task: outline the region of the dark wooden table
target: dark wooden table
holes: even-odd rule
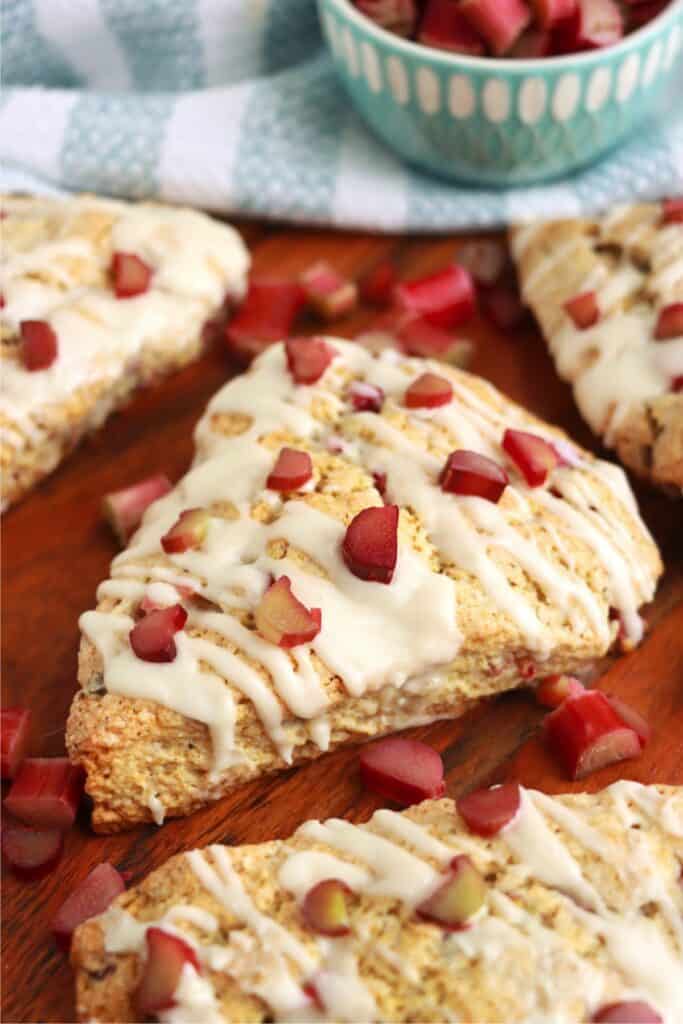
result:
[[[28,704],[36,716],[31,753],[46,756],[63,754],[65,717],[76,685],[77,618],[92,605],[97,584],[106,574],[117,545],[100,516],[101,496],[160,470],[177,480],[188,466],[192,452],[192,430],[210,397],[236,370],[218,346],[199,363],[141,395],[78,450],[49,480],[2,520],[2,599],[3,705]],[[108,860],[137,879],[175,852],[210,842],[245,843],[286,836],[306,818],[336,815],[364,821],[381,802],[360,789],[354,749],[336,752],[303,768],[245,786],[229,798],[189,818],[112,837],[93,836],[85,812],[67,838],[64,858],[56,872],[37,884],[20,883],[6,874],[3,889],[3,1021],[73,1021],[72,981],[68,964],[50,940],[49,921],[67,894],[99,861]],[[549,792],[597,789],[622,776],[649,782],[683,783],[683,508],[663,497],[641,491],[642,512],[663,549],[668,572],[647,615],[651,627],[642,648],[626,657],[604,660],[599,686],[617,693],[647,716],[655,734],[641,759],[602,771],[576,785],[567,782],[539,743],[536,732],[542,714],[529,694],[511,694],[481,707],[463,719],[412,731],[443,753],[451,796],[476,783],[510,776]],[[358,275],[391,252],[404,274],[420,274],[452,260],[458,239],[392,238],[247,224],[242,226],[258,272],[295,274],[317,258],[328,258],[342,270]],[[535,328],[506,337],[479,320],[466,332],[479,342],[473,369],[537,413],[564,426],[583,444],[596,450],[596,444],[576,413],[569,389],[558,380]],[[338,333],[350,337],[371,325],[377,314],[366,308],[340,324]]]

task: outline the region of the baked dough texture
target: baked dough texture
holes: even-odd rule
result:
[[[253,778],[317,756],[327,750],[430,721],[459,716],[472,702],[555,672],[579,672],[608,650],[619,631],[627,643],[637,643],[643,630],[637,608],[652,598],[661,567],[658,552],[639,516],[622,471],[573,446],[560,431],[541,422],[474,375],[388,351],[376,357],[354,344],[330,337],[335,359],[315,385],[296,385],[288,369],[284,345],[275,345],[215,396],[196,430],[196,461],[175,490],[149,508],[136,535],[112,564],[110,578],[99,586],[97,608],[82,615],[78,691],[65,734],[69,755],[86,770],[95,831],[108,832],[191,812]],[[361,509],[381,505],[380,476],[386,480],[384,501],[400,506],[398,564],[391,584],[366,582],[351,574],[340,555],[346,526]],[[272,579],[285,575],[305,607],[321,609],[322,630],[312,642],[285,651],[259,636],[253,614]],[[451,451],[474,448],[507,467],[510,481],[498,503],[442,492],[438,474]],[[155,665],[135,657],[128,638],[145,598],[157,606],[182,602],[190,617],[176,637],[177,656],[171,664]],[[551,439],[567,457],[541,487],[530,488],[499,445],[505,427],[519,427]],[[201,549],[166,555],[159,541],[185,508],[208,508],[211,524]],[[283,494],[268,489],[265,482],[283,445],[306,451],[312,459],[313,478],[299,490]],[[454,399],[438,410],[407,410],[404,390],[427,369],[450,380]],[[350,396],[360,381],[382,387],[385,397],[380,412],[356,411]]]
[[[286,840],[239,847],[214,846],[174,857],[121,897],[108,911],[77,929],[72,949],[78,1020],[124,1022],[139,1020],[134,994],[142,973],[146,929],[151,925],[175,932],[196,948],[202,974],[187,969],[176,991],[177,1006],[159,1015],[167,1022],[379,1021],[560,1022],[590,1021],[602,1006],[632,1000],[646,1001],[666,1024],[675,1024],[683,1016],[683,891],[679,882],[683,850],[683,788],[618,782],[599,793],[551,797],[524,789],[517,817],[497,835],[486,840],[470,833],[451,800],[427,801],[400,814],[382,809],[360,827],[344,821],[308,822]],[[487,883],[484,910],[465,930],[451,932],[416,915],[415,908],[439,883],[453,856],[467,854]],[[348,883],[349,936],[328,939],[314,932],[303,917],[300,903],[313,884],[333,876]],[[312,984],[324,1003],[317,1007],[305,993]]]
[[[1,199],[2,264],[0,270],[0,362],[3,376],[0,391],[0,458],[3,508],[11,505],[53,470],[86,433],[95,429],[139,387],[189,363],[201,353],[203,325],[227,303],[239,300],[245,291],[249,254],[234,229],[195,211],[147,203],[127,203],[89,196],[62,199],[6,196]],[[28,371],[21,357],[20,323],[29,320],[45,320],[57,336],[57,358],[49,368]],[[115,252],[139,257],[153,271],[149,290],[132,298],[117,298],[112,287],[111,265]]]
[[[657,340],[658,317],[664,308],[683,302],[683,222],[666,222],[661,203],[621,206],[599,220],[575,219],[532,224],[512,229],[511,242],[524,298],[538,319],[559,374],[571,384],[578,407],[591,428],[631,471],[679,498],[683,492],[683,335]],[[578,329],[564,307],[570,299],[592,291],[596,294],[600,315],[593,327]]]

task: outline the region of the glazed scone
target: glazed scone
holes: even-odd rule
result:
[[[568,220],[523,226],[512,231],[512,249],[518,268],[523,296],[539,321],[560,375],[571,383],[577,405],[586,421],[607,446],[615,449],[623,463],[639,475],[678,496],[683,492],[683,334],[680,329],[683,311],[683,221],[668,218],[662,203],[619,207],[600,220]],[[593,326],[580,329],[565,308],[565,303],[588,292],[596,295],[599,317]]]
[[[197,429],[195,465],[174,491],[151,506],[130,545],[112,563],[111,578],[98,587],[98,608],[81,616],[80,686],[66,727],[68,751],[86,770],[95,830],[108,831],[190,812],[246,780],[338,746],[437,719],[458,716],[473,700],[521,685],[535,674],[578,670],[609,649],[619,628],[627,643],[637,644],[643,628],[637,608],[652,597],[661,568],[658,553],[639,515],[622,471],[574,447],[561,432],[539,421],[476,376],[390,351],[374,356],[352,342],[319,339],[334,358],[314,385],[295,384],[283,344],[274,346],[214,397]],[[384,477],[385,501],[399,506],[398,561],[392,583],[369,582],[351,573],[341,555],[347,526],[362,509],[382,505],[380,478]],[[307,609],[320,609],[322,627],[312,641],[284,650],[258,633],[254,615],[269,584],[285,575],[295,596]],[[444,492],[438,480],[448,455],[456,449],[472,449],[506,467],[510,481],[498,502]],[[182,602],[190,618],[175,638],[175,658],[170,664],[153,664],[136,656],[128,639],[143,602],[158,606]],[[568,461],[551,472],[544,486],[530,488],[500,446],[503,432],[516,426],[553,440]],[[310,453],[313,476],[299,491],[281,494],[265,485],[283,446]],[[161,539],[184,510],[200,507],[211,513],[206,536],[196,548],[174,554],[163,551]],[[405,389],[428,369],[450,382],[453,398],[437,409],[408,409]],[[353,396],[358,381],[383,389],[381,412],[356,411]]]
[[[2,263],[0,267],[0,456],[3,508],[15,502],[58,464],[83,434],[96,427],[138,387],[195,359],[202,349],[202,325],[228,301],[236,301],[244,294],[249,255],[235,229],[192,210],[142,203],[129,203],[84,196],[66,199],[2,197]],[[27,369],[20,324],[30,321],[45,322],[56,336],[56,359],[46,368]],[[114,257],[122,254],[135,274],[152,275],[144,293],[117,298],[112,271]]]
[[[78,1020],[127,1022],[141,1020],[134,995],[142,973],[147,928],[156,927],[182,937],[198,955],[200,974],[186,964],[175,992],[176,1006],[157,1014],[165,1022],[368,1021],[450,1021],[571,1024],[591,1020],[603,1006],[635,1000],[644,1001],[668,1024],[683,1020],[683,890],[679,882],[683,852],[683,789],[619,782],[596,795],[549,796],[521,788],[518,813],[496,836],[485,839],[472,834],[450,800],[427,801],[402,813],[381,809],[363,826],[336,819],[306,822],[289,840],[242,847],[213,846],[174,857],[76,932],[71,957],[76,974]],[[454,856],[466,855],[486,882],[482,909],[465,930],[449,931],[415,911],[442,884]],[[333,939],[317,933],[302,913],[302,901],[316,884],[331,877],[346,883],[350,933]]]

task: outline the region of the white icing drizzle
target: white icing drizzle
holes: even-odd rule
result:
[[[6,436],[15,447],[43,435],[36,421],[46,406],[60,403],[89,381],[118,377],[134,364],[144,346],[157,343],[182,349],[196,337],[206,319],[221,305],[227,292],[239,298],[245,290],[249,255],[239,236],[232,228],[195,211],[148,204],[131,204],[80,196],[66,200],[2,200],[7,217],[30,222],[41,217],[61,221],[58,238],[23,249],[12,249],[12,242],[5,242],[0,277],[0,293],[5,299],[0,318],[15,331],[23,319],[46,319],[58,336],[58,357],[51,367],[39,372],[28,372],[18,360],[4,360],[0,410],[14,426]],[[83,269],[107,271],[113,251],[135,253],[154,269],[152,283],[145,295],[119,300],[106,285],[83,283]],[[110,244],[69,236],[79,216],[103,214],[114,216]]]
[[[285,501],[264,486],[276,453],[258,442],[271,432],[291,431],[315,450],[325,451],[331,436],[346,438],[344,459],[387,474],[388,498],[417,513],[443,560],[476,575],[493,603],[519,627],[522,643],[543,658],[552,648],[554,632],[508,578],[496,558],[505,555],[517,563],[577,633],[590,628],[606,649],[611,635],[606,609],[585,582],[557,563],[524,535],[525,524],[544,525],[544,509],[557,515],[548,525],[548,537],[559,539],[562,520],[590,546],[609,572],[611,601],[633,634],[639,630],[638,605],[652,596],[655,580],[639,563],[633,537],[615,521],[594,517],[590,507],[590,477],[604,480],[646,537],[624,478],[575,454],[575,467],[555,470],[551,478],[565,496],[561,502],[539,487],[532,494],[510,464],[511,481],[500,504],[443,493],[437,482],[445,457],[427,449],[432,422],[444,436],[444,452],[464,445],[507,463],[500,444],[506,426],[530,427],[523,411],[506,403],[484,381],[471,388],[454,378],[454,400],[445,408],[408,414],[414,438],[388,420],[402,411],[405,388],[426,367],[438,373],[443,367],[387,351],[376,357],[350,343],[330,338],[338,356],[315,387],[296,387],[287,371],[283,347],[274,345],[242,376],[228,383],[212,400],[196,431],[197,452],[193,467],[172,492],[151,506],[129,547],[112,562],[112,579],[100,585],[97,598],[135,603],[145,595],[162,606],[178,600],[174,587],[190,586],[217,610],[207,610],[187,601],[188,624],[177,640],[178,658],[168,666],[143,663],[132,652],[127,637],[133,621],[117,608],[85,613],[80,626],[102,657],[105,688],[112,693],[154,700],[208,725],[214,744],[213,780],[243,757],[235,745],[236,698],[240,695],[251,703],[280,757],[289,764],[296,745],[310,739],[322,750],[330,745],[330,696],[313,663],[316,656],[353,696],[440,679],[461,648],[455,583],[402,541],[393,580],[389,586],[361,581],[348,571],[340,554],[345,524],[307,503],[304,495]],[[287,653],[270,644],[239,620],[257,605],[272,576],[289,575],[295,595],[308,607],[322,609],[322,629],[314,641]],[[203,548],[167,556],[159,566],[160,538],[186,507],[227,505],[231,513],[212,516]],[[351,414],[343,399],[350,377],[370,380],[385,391],[387,415]],[[214,428],[215,418],[227,414],[247,416],[244,433],[229,437]],[[312,573],[291,551],[303,551],[320,571]],[[273,558],[271,544],[287,541],[286,557]],[[254,507],[268,505],[270,522],[254,517]],[[406,712],[406,722],[426,719],[420,708]],[[318,421],[311,412],[325,407],[333,420]],[[308,724],[305,731],[290,728],[296,720]],[[363,622],[363,644],[358,643],[358,622]]]

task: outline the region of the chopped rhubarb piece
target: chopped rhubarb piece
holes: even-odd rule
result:
[[[83,790],[84,776],[82,768],[71,764],[67,758],[27,758],[22,763],[7,796],[4,801],[4,806],[7,811],[26,824],[37,828],[66,830],[71,827],[75,819]]]
[[[468,450],[457,450],[450,455],[439,478],[441,488],[446,492],[466,496],[476,496],[495,503],[499,501],[509,481],[506,471],[491,459]]]
[[[616,696],[611,694],[605,694],[612,708],[624,724],[635,732],[638,737],[641,747],[643,749],[651,737],[651,729],[648,722],[635,710]]]
[[[575,677],[565,674],[554,674],[541,680],[535,691],[536,700],[542,706],[553,709],[559,707],[566,699],[580,695],[585,689],[582,683]]]
[[[380,471],[376,471],[372,473],[373,482],[375,487],[382,497],[385,496],[387,484],[387,473]]]
[[[314,981],[309,981],[302,986],[302,990],[305,995],[315,1006],[320,1012],[324,1012],[325,1008],[322,999]]]
[[[322,376],[333,360],[337,351],[321,337],[298,337],[286,340],[285,347],[288,368],[296,384],[310,385],[316,383]]]
[[[167,554],[178,553],[201,548],[206,538],[211,518],[209,512],[203,508],[194,508],[183,511],[175,523],[161,538],[161,546]]]
[[[187,612],[179,603],[169,607],[152,611],[136,623],[129,635],[130,644],[136,656],[144,661],[159,663],[171,662],[176,659],[177,651],[174,635],[183,628],[187,619]]]
[[[633,31],[644,26],[658,16],[668,7],[670,0],[651,0],[651,2],[639,3],[634,6],[630,6],[628,12],[628,30]]]
[[[176,1006],[175,995],[184,967],[188,965],[198,973],[202,972],[194,949],[178,936],[157,927],[149,927],[146,932],[147,955],[141,980],[135,994],[135,1005],[140,1015],[145,1017]]]
[[[125,883],[120,873],[110,863],[102,863],[95,867],[67,898],[52,921],[52,931],[58,946],[65,951],[69,950],[73,933],[80,924],[92,917],[104,912],[113,900],[125,890]]]
[[[355,6],[371,20],[381,27],[402,36],[412,35],[417,21],[417,6],[415,0],[354,0]]]
[[[5,306],[5,302],[4,295],[0,293],[0,309],[4,308]]]
[[[342,546],[342,552],[345,563],[352,574],[363,580],[386,584],[391,583],[397,559],[399,508],[395,505],[365,508],[353,518],[346,531]]]
[[[288,447],[283,447],[280,452],[276,462],[266,481],[267,489],[286,492],[295,490],[307,483],[312,478],[313,472],[312,460],[308,452],[298,450]]]
[[[556,40],[560,52],[570,53],[610,46],[618,42],[624,36],[624,25],[619,5],[613,0],[577,0],[575,10],[557,26]]]
[[[598,322],[600,315],[596,294],[593,290],[580,294],[567,301],[564,305],[566,311],[573,321],[576,327],[581,330],[587,329],[593,326]]]
[[[632,728],[627,727],[612,707],[604,694],[591,689],[583,694],[567,700],[545,719],[545,735],[549,747],[556,755],[572,779],[577,779],[603,767],[640,754],[641,744],[637,734]]]
[[[3,709],[0,714],[1,738],[1,775],[3,780],[14,778],[19,767],[24,759],[28,744],[31,716],[31,710],[19,707]]]
[[[480,285],[491,286],[500,279],[509,262],[509,258],[507,249],[503,242],[491,239],[466,241],[457,251],[458,264],[468,270],[475,281]]]
[[[38,320],[25,320],[20,322],[19,329],[21,340],[21,356],[23,364],[27,370],[32,372],[47,369],[55,362],[58,354],[58,339],[53,329],[46,321]]]
[[[368,303],[380,307],[388,307],[391,303],[396,282],[396,269],[392,261],[386,260],[379,263],[360,280],[360,293],[363,300]]]
[[[5,816],[2,825],[1,843],[3,856],[15,875],[24,880],[38,880],[51,872],[60,860],[63,849],[63,833],[62,829],[38,830],[28,828],[18,822],[11,821]]]
[[[433,922],[450,931],[459,931],[469,927],[485,908],[487,897],[486,883],[468,856],[464,854],[453,857],[447,877],[430,896],[417,907],[417,913],[421,918]]]
[[[439,49],[476,56],[484,55],[485,49],[483,41],[460,11],[457,3],[452,0],[428,0],[420,22],[417,39],[421,44]]]
[[[536,20],[541,27],[545,29],[552,29],[559,23],[572,16],[575,12],[577,4],[577,0],[530,0],[531,6],[536,16]]]
[[[683,197],[664,200],[662,207],[662,220],[664,224],[677,223],[683,223]]]
[[[267,640],[284,648],[291,648],[300,644],[312,641],[321,630],[321,610],[317,608],[309,609],[298,600],[292,592],[290,579],[286,576],[281,576],[267,589],[255,611],[255,623],[260,634]]]
[[[529,28],[522,34],[508,52],[507,57],[511,59],[523,60],[540,59],[553,55],[553,37],[552,32],[540,29]]]
[[[112,258],[111,273],[114,291],[117,298],[124,299],[135,297],[148,291],[153,273],[152,268],[143,260],[135,254],[124,252],[115,252]]]
[[[381,388],[363,381],[354,381],[348,389],[348,397],[355,411],[362,412],[380,412],[384,401],[384,393]]]
[[[683,375],[673,377],[671,384],[671,389],[674,393],[678,393],[683,391]]]
[[[677,302],[666,306],[660,311],[655,330],[655,338],[658,340],[668,340],[683,335],[683,302]]]
[[[106,495],[102,503],[102,513],[111,526],[117,538],[122,545],[126,544],[139,525],[146,510],[152,503],[169,492],[173,488],[165,474],[159,474],[136,483],[125,489]]]
[[[456,808],[470,831],[480,836],[489,837],[497,834],[514,820],[520,808],[520,790],[517,783],[507,783],[502,785],[476,790],[456,800]]]
[[[647,1003],[637,1000],[614,1003],[601,1007],[591,1019],[596,1024],[663,1024],[663,1018]]]
[[[384,798],[404,806],[412,805],[426,799],[441,797],[445,791],[443,765],[440,755],[432,748],[418,741],[400,737],[389,737],[364,748],[359,756],[360,771],[363,784],[373,792]]]
[[[461,368],[467,368],[474,354],[474,346],[471,341],[454,337],[452,333],[443,330],[418,317],[407,316],[402,318],[397,327],[397,333],[400,346],[407,354],[427,358],[436,358]]]
[[[409,408],[433,408],[442,406],[450,403],[453,396],[452,384],[445,378],[430,372],[426,372],[419,377],[407,388],[404,398],[405,405]]]
[[[521,0],[461,0],[459,6],[462,13],[476,32],[485,39],[494,56],[499,56],[507,52],[531,21],[531,13],[526,3]]]
[[[334,878],[330,878],[320,882],[307,892],[302,905],[302,912],[306,924],[317,933],[332,937],[342,936],[348,934],[350,929],[346,897],[351,891],[343,881]]]
[[[476,296],[474,284],[469,271],[457,264],[452,264],[444,269],[425,277],[400,283],[395,288],[394,295],[396,303],[400,311],[411,316],[425,320],[435,327],[447,330],[454,328],[470,319],[474,312],[476,304]]]
[[[325,261],[319,261],[301,275],[300,281],[307,303],[322,317],[329,320],[345,315],[355,309],[358,299],[358,290],[355,283],[341,275]]]
[[[241,359],[251,359],[270,345],[289,336],[297,317],[305,302],[305,296],[300,284],[295,281],[267,278],[254,278],[250,281],[246,297],[233,318],[225,328],[225,338],[229,350]]]
[[[517,288],[515,284],[505,281],[501,281],[488,288],[483,289],[480,300],[482,311],[487,318],[498,328],[505,331],[514,330],[524,323],[527,318],[528,312],[522,301]]]
[[[502,446],[524,477],[529,487],[536,487],[544,484],[549,474],[559,463],[559,457],[554,447],[546,440],[536,435],[523,431],[507,429],[503,435]]]

